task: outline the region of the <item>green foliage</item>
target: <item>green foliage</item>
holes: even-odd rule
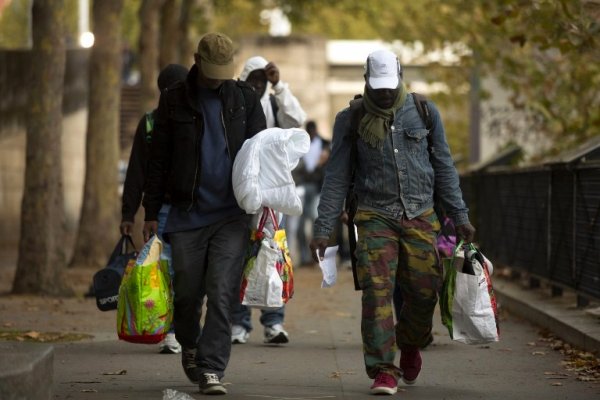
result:
[[[600,133],[600,96],[597,89],[600,79],[600,21],[582,0],[444,0],[421,0],[417,2],[391,2],[383,0],[360,1],[356,0],[332,1],[279,0],[275,2],[288,11],[296,32],[320,33],[330,38],[378,38],[391,41],[400,39],[405,42],[419,40],[429,49],[438,49],[449,43],[465,43],[478,58],[465,55],[460,63],[464,70],[453,77],[467,82],[469,68],[476,66],[482,75],[494,75],[507,88],[512,91],[511,102],[516,109],[525,112],[531,130],[542,134],[554,144],[554,152],[570,148]],[[439,72],[438,78],[450,79],[447,73]],[[455,89],[461,86],[451,83],[449,87]]]
[[[128,45],[132,49],[136,49],[138,42],[140,26],[138,12],[141,4],[141,0],[125,0],[121,17],[123,37],[124,45]]]
[[[65,32],[67,40],[67,47],[74,47],[78,46],[78,40],[79,28],[78,23],[79,13],[78,0],[64,0],[65,6]]]
[[[0,17],[0,48],[5,49],[31,48],[31,38],[30,33],[31,29],[31,14],[32,0],[11,1],[4,9]]]
[[[30,38],[31,32],[31,9],[33,0],[12,0],[6,7],[0,17],[0,48],[8,49],[31,48]],[[65,35],[68,47],[77,47],[79,30],[78,22],[79,14],[79,0],[64,0],[65,16]]]
[[[464,43],[471,51],[460,59],[460,69],[433,65],[427,69],[427,80],[445,82],[450,92],[433,95],[433,99],[445,110],[455,101],[466,102],[470,71],[475,66],[481,74],[494,76],[513,93],[510,99],[514,108],[525,113],[533,131],[541,133],[554,144],[557,151],[575,146],[600,132],[600,96],[596,88],[600,85],[600,23],[583,1],[574,0],[422,0],[413,2],[377,0],[218,0],[194,1],[190,15],[191,35],[197,37],[210,30],[222,30],[236,40],[249,33],[267,33],[268,25],[259,18],[262,10],[280,6],[292,21],[293,34],[319,34],[329,39],[379,39],[389,41],[422,42],[427,50],[439,49],[450,43]],[[0,48],[28,48],[31,0],[11,1],[0,18]],[[124,39],[132,49],[137,48],[139,33],[138,9],[142,0],[126,0],[122,19]],[[67,35],[73,35],[77,30],[77,0],[67,0]],[[459,137],[457,147],[466,140],[466,122],[459,124],[447,120],[449,137]],[[466,117],[466,103],[458,109]]]

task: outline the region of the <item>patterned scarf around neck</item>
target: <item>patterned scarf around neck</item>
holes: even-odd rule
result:
[[[374,101],[369,97],[369,93],[365,87],[363,96],[364,100],[363,104],[366,112],[360,122],[358,131],[361,139],[373,147],[381,149],[386,136],[389,131],[390,123],[393,119],[396,111],[403,106],[407,95],[406,87],[402,81],[399,92],[392,107],[387,109],[383,109],[376,105]]]

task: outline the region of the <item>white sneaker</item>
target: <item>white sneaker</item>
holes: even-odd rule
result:
[[[231,342],[234,344],[238,343],[241,344],[245,344],[247,341],[249,337],[249,333],[243,326],[237,325],[233,325],[232,328],[232,333]]]
[[[160,353],[165,354],[176,354],[181,353],[181,345],[177,341],[174,333],[167,333],[164,339],[160,342],[159,347]]]
[[[282,324],[276,324],[270,327],[265,327],[264,334],[264,343],[278,344],[289,343],[289,338],[288,333],[284,330]]]

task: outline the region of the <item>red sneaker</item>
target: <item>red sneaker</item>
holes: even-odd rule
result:
[[[411,385],[415,383],[420,372],[422,364],[422,360],[420,354],[419,349],[415,347],[411,347],[407,348],[403,348],[401,351],[400,362],[400,368],[402,371],[402,379],[405,384]]]
[[[370,389],[371,389],[371,394],[385,394],[392,395],[397,392],[397,380],[394,376],[384,372],[379,372],[376,376],[373,384]]]

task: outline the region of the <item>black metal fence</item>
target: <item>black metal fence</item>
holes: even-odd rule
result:
[[[557,164],[525,169],[498,169],[467,174],[461,177],[461,186],[470,211],[470,217],[477,230],[477,241],[484,253],[495,263],[509,266],[547,280],[556,285],[571,288],[584,296],[600,299],[600,162],[576,164]]]

